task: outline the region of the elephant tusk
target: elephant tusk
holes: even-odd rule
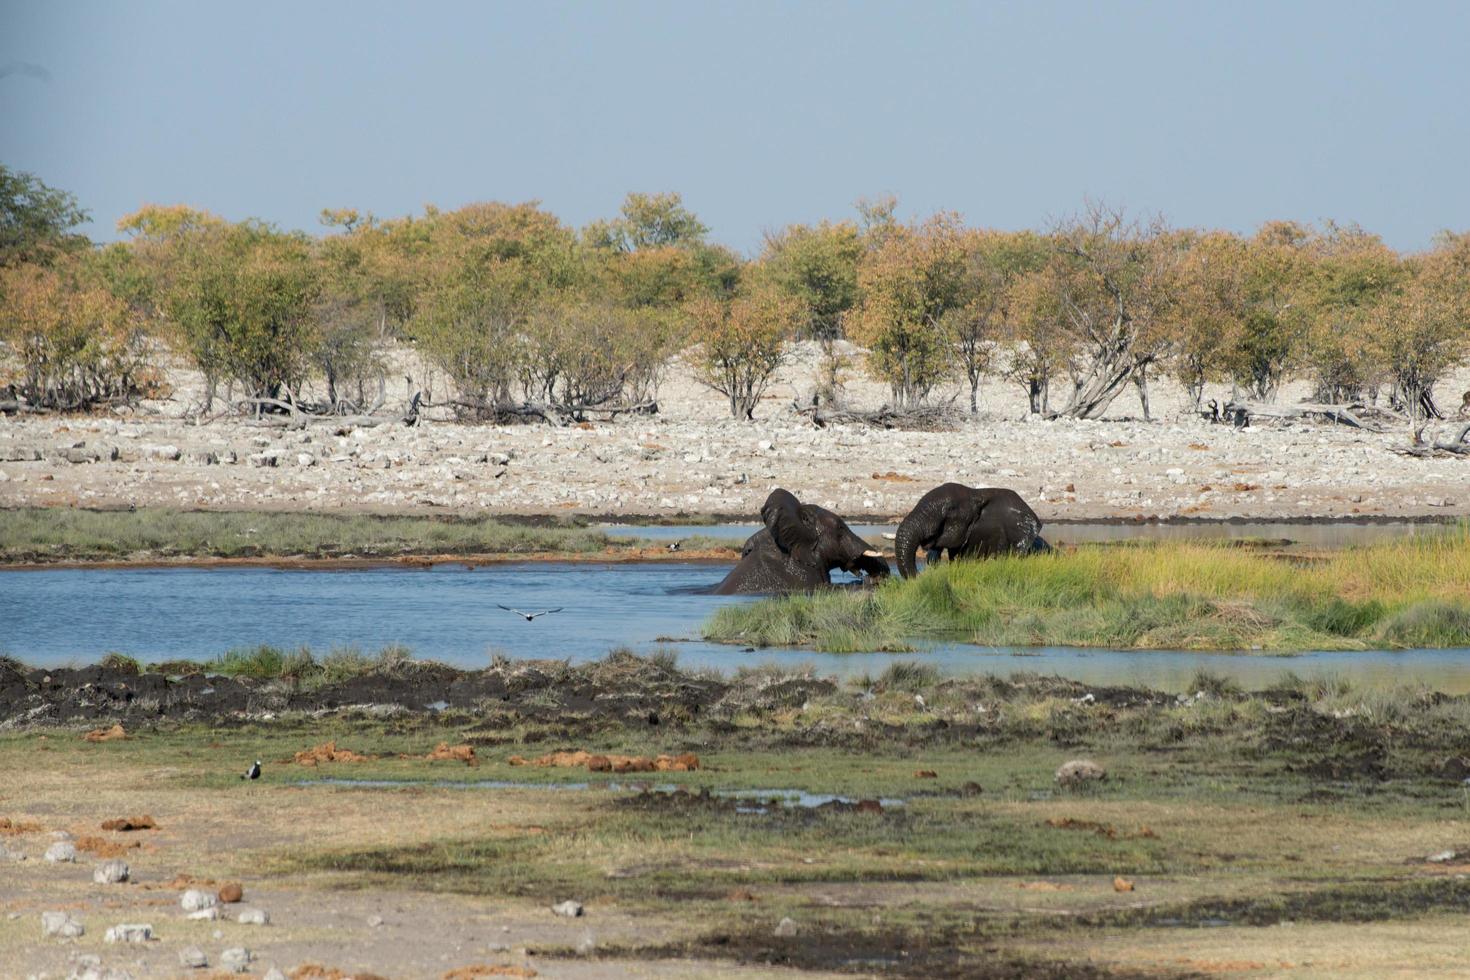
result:
[[[881,552],[874,550],[867,550],[863,552],[863,557],[878,558],[884,557]]]

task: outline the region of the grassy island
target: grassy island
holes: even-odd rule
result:
[[[1470,645],[1470,524],[1443,532],[1396,542],[1312,555],[1285,554],[1213,543],[1150,543],[1085,546],[1038,556],[941,564],[908,581],[892,580],[873,590],[842,590],[778,598],[721,609],[704,630],[707,639],[758,646],[808,646],[827,652],[911,649],[916,641],[945,639],[997,646],[1066,645],[1142,649],[1299,651]]]

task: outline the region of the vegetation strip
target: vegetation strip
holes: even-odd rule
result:
[[[13,564],[66,561],[151,560],[186,558],[248,559],[255,558],[332,559],[444,555],[465,556],[550,554],[585,555],[622,551],[633,555],[642,543],[632,539],[613,539],[598,530],[569,524],[542,526],[491,519],[294,513],[185,511],[174,510],[98,511],[51,508],[22,508],[0,512],[0,561]]]
[[[911,650],[921,640],[953,639],[993,646],[1061,645],[1116,648],[1278,651],[1470,646],[1470,523],[1442,533],[1315,556],[1272,555],[1215,543],[1142,543],[1132,546],[1085,546],[1052,554],[941,564],[910,580],[888,582],[873,590],[819,592],[721,608],[704,628],[707,640],[757,646],[809,646],[828,652]]]

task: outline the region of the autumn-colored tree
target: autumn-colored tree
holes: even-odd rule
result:
[[[522,368],[523,386],[529,398],[548,402],[572,411],[628,401],[637,402],[650,401],[656,392],[658,379],[668,354],[669,322],[655,311],[614,306],[603,302],[569,299],[549,303],[532,314],[527,329],[526,359]]]
[[[1338,404],[1364,398],[1382,379],[1369,338],[1372,310],[1397,289],[1407,272],[1399,258],[1380,238],[1355,226],[1328,225],[1309,245],[1314,258],[1304,291],[1308,323],[1303,362],[1315,380],[1317,399]]]
[[[942,213],[917,226],[895,230],[880,247],[866,257],[858,274],[863,298],[852,319],[851,336],[868,349],[867,360],[870,373],[888,383],[896,405],[903,408],[919,406],[937,384],[951,373],[953,367],[945,316],[969,303],[974,284],[969,272],[964,235],[957,215]]]
[[[1145,224],[1129,220],[1122,212],[1091,203],[1081,216],[1060,226],[1056,232],[1056,282],[1072,353],[1072,390],[1066,405],[1054,414],[1097,419],[1130,381],[1138,385],[1144,412],[1148,416],[1146,370],[1165,352],[1175,277],[1185,242],[1157,219]]]
[[[1392,402],[1409,417],[1415,444],[1428,421],[1443,416],[1434,399],[1434,385],[1452,368],[1470,359],[1470,236],[1443,235],[1434,250],[1406,261],[1406,274],[1395,289],[1383,295],[1366,316],[1369,356],[1379,365],[1392,386]]]
[[[978,413],[978,389],[982,378],[990,369],[1009,314],[1008,307],[1012,287],[1019,277],[1045,265],[1047,251],[1044,240],[1033,233],[966,232],[964,239],[969,286],[964,290],[964,303],[946,311],[941,320],[954,360],[969,384],[971,415]]]
[[[730,300],[709,296],[696,299],[687,306],[693,338],[697,345],[694,362],[699,381],[727,397],[732,416],[738,419],[749,419],[776,371],[784,360],[787,344],[801,323],[803,311],[799,302],[767,284],[757,284]]]
[[[1201,408],[1205,383],[1227,376],[1232,365],[1232,357],[1242,344],[1242,324],[1246,313],[1245,290],[1248,245],[1229,232],[1210,232],[1192,241],[1181,258],[1174,303],[1174,335],[1166,356],[1171,371],[1189,395],[1195,411]]]
[[[1027,395],[1030,412],[1036,415],[1050,412],[1049,400],[1051,381],[1065,374],[1071,352],[1071,345],[1062,298],[1061,265],[1049,262],[1040,268],[1020,273],[1008,287],[1004,301],[1006,313],[1002,337],[1010,346],[1003,374],[1021,386]]]
[[[0,345],[9,351],[17,368],[13,381],[19,396],[32,406],[68,410],[85,409],[104,402],[134,399],[156,385],[156,374],[146,366],[147,349],[138,317],[125,301],[112,294],[90,265],[88,254],[49,254],[47,265],[27,263],[0,269]]]
[[[122,219],[118,227],[136,235],[141,252],[156,271],[158,283],[153,295],[177,344],[189,355],[206,378],[206,409],[220,381],[239,382],[250,399],[298,398],[317,339],[312,309],[322,285],[305,235],[283,233],[263,222],[224,223],[208,213],[185,207],[148,207]]]

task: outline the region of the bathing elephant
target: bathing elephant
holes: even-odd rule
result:
[[[837,515],[819,506],[800,503],[794,495],[781,488],[770,493],[760,512],[765,527],[750,537],[743,546],[741,559],[715,590],[715,594],[803,592],[831,584],[830,571],[836,567],[871,579],[888,577],[890,570],[886,559],[855,534]]]
[[[900,525],[895,536],[895,547],[900,573],[905,579],[917,574],[916,552],[922,548],[929,563],[937,562],[941,552],[947,552],[951,560],[962,557],[985,557],[1009,553],[1028,553],[1050,549],[1040,535],[1042,521],[1015,491],[1002,488],[972,488],[956,483],[946,483],[925,494]]]

